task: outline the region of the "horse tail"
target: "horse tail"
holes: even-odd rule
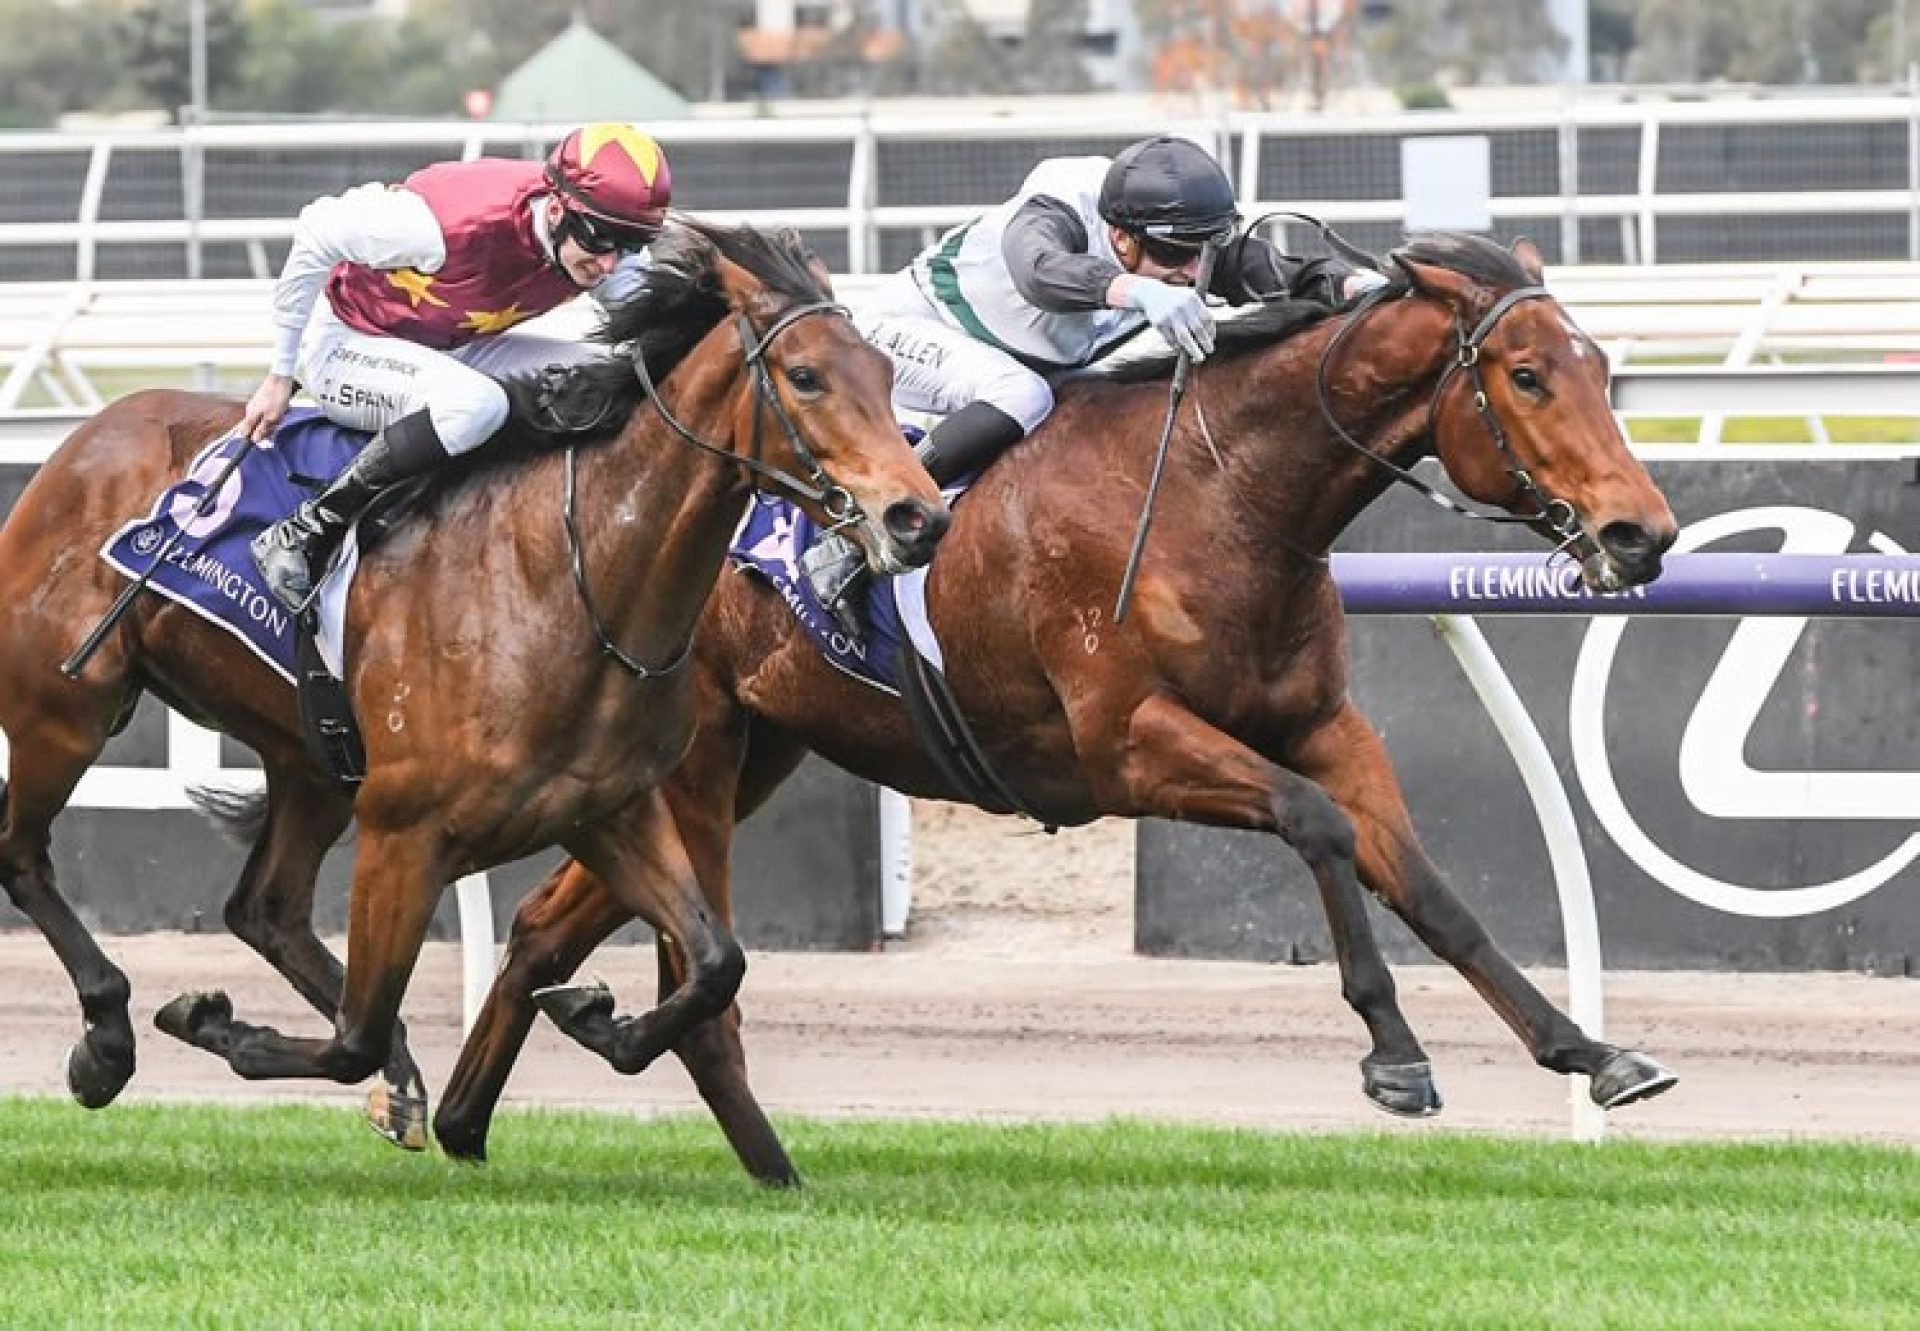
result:
[[[185,792],[191,803],[210,821],[223,837],[243,847],[251,847],[258,841],[266,825],[269,799],[266,789],[246,791],[191,785]]]

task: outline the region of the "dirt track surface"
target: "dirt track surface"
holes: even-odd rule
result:
[[[876,955],[755,954],[741,997],[753,1081],[765,1105],[776,1113],[1078,1118],[1124,1115],[1287,1128],[1404,1127],[1372,1109],[1358,1091],[1364,1031],[1342,1002],[1332,968],[1147,960],[1130,955],[1130,838],[1124,825],[1100,825],[1048,839],[966,811],[922,805],[916,812],[916,905],[909,938]],[[1682,1079],[1664,1098],[1614,1113],[1609,1127],[1624,1136],[1839,1136],[1920,1142],[1920,983],[1846,975],[1736,976],[1624,972],[1607,977],[1608,1031],[1669,1064]],[[182,989],[225,987],[241,1019],[315,1035],[325,1028],[258,959],[231,938],[170,935],[108,940],[134,985],[141,1058],[129,1098],[304,1098],[356,1106],[359,1092],[326,1084],[245,1084],[219,1063],[152,1030],[152,1011]],[[1404,1007],[1432,1057],[1448,1105],[1437,1126],[1549,1134],[1567,1131],[1568,1082],[1535,1067],[1504,1026],[1450,969],[1397,967]],[[9,1018],[0,1029],[0,1092],[64,1094],[64,1054],[80,1028],[71,988],[39,936],[0,935],[0,974]],[[686,1074],[672,1060],[625,1080],[541,1023],[509,1088],[509,1101],[654,1110],[698,1107]],[[418,970],[406,1009],[415,1049],[436,1095],[454,1061],[459,1029],[459,958],[454,945],[432,945]],[[588,963],[630,1007],[650,1001],[654,968],[651,948],[621,948]],[[1544,971],[1536,980],[1564,1000],[1564,976]]]

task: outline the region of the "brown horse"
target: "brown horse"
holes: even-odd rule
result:
[[[111,1102],[135,1067],[128,985],[55,890],[48,825],[142,690],[250,745],[265,764],[264,828],[226,907],[226,920],[335,1023],[331,1039],[300,1039],[235,1021],[224,994],[183,994],[156,1017],[162,1029],[221,1056],[244,1078],[316,1077],[354,1083],[385,1067],[393,1091],[419,1093],[396,1015],[436,901],[453,878],[557,843],[593,867],[622,904],[683,946],[683,983],[647,1019],[663,1047],[729,1006],[745,965],[739,947],[703,899],[655,783],[678,764],[696,724],[689,641],[753,486],[774,483],[818,510],[849,517],[874,566],[897,571],[926,562],[949,520],[942,500],[893,423],[886,360],[862,341],[796,239],[687,223],[662,238],[645,292],[607,330],[628,351],[543,384],[537,412],[554,430],[497,441],[364,559],[348,604],[345,683],[365,726],[367,777],[355,796],[320,776],[307,759],[292,690],[233,638],[160,598],[140,599],[77,679],[63,678],[58,664],[115,597],[120,579],[94,553],[241,413],[236,402],[175,392],[139,393],[109,407],[75,433],[37,473],[0,534],[0,724],[11,743],[10,780],[0,790],[0,882],[46,935],[74,979],[86,1021],[67,1068],[71,1092],[89,1108]],[[345,971],[312,934],[309,909],[319,859],[352,817],[360,823]]]
[[[1183,819],[1276,833],[1307,861],[1333,929],[1345,996],[1367,1026],[1373,1046],[1362,1063],[1364,1091],[1387,1110],[1434,1113],[1439,1097],[1363,912],[1361,882],[1412,925],[1513,1027],[1539,1064],[1593,1077],[1592,1096],[1610,1107],[1659,1092],[1673,1077],[1645,1056],[1592,1041],[1512,966],[1419,848],[1381,739],[1346,695],[1346,632],[1326,552],[1355,516],[1394,480],[1394,472],[1434,453],[1461,491],[1482,502],[1533,517],[1581,559],[1588,582],[1610,588],[1655,578],[1676,531],[1673,514],[1629,450],[1608,404],[1605,356],[1540,286],[1539,254],[1464,237],[1424,237],[1393,256],[1397,280],[1355,309],[1303,327],[1297,308],[1272,307],[1222,326],[1220,351],[1194,376],[1128,619],[1110,620],[1167,401],[1165,363],[1064,387],[1050,421],[982,478],[959,509],[926,593],[954,693],[998,772],[1027,807],[1062,825],[1108,815]],[[777,595],[751,575],[726,577],[708,608],[697,641],[700,730],[687,761],[665,786],[712,910],[729,917],[728,851],[734,822],[753,811],[811,748],[850,771],[919,797],[965,798],[926,756],[901,707],[827,666]],[[521,906],[508,954],[434,1121],[442,1146],[459,1156],[483,1156],[492,1111],[534,1013],[534,992],[560,983],[628,913],[584,865],[565,866]],[[733,1012],[679,1049],[745,1165],[774,1182],[793,1176],[749,1089]],[[574,1034],[630,1071],[621,1029],[587,991],[544,991],[539,1002]],[[663,986],[685,965],[675,948],[661,948]]]

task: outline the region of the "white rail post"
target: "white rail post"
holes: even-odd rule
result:
[[[1437,630],[1455,654],[1512,755],[1527,788],[1546,841],[1558,893],[1566,950],[1569,1016],[1594,1040],[1604,1040],[1604,1001],[1599,933],[1590,877],[1574,813],[1544,740],[1479,628],[1470,616],[1443,614],[1432,617]],[[1569,1078],[1571,1133],[1577,1141],[1598,1142],[1605,1134],[1605,1112],[1591,1100],[1588,1077],[1577,1075]]]
[[[491,897],[487,875],[482,873],[461,878],[456,885],[456,892],[462,953],[463,1037],[471,1031],[490,988],[495,971],[495,951]]]

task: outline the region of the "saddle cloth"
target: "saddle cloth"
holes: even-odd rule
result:
[[[182,535],[148,582],[153,590],[236,637],[292,685],[295,681],[295,616],[264,588],[248,549],[251,540],[343,471],[370,436],[338,426],[309,408],[289,412],[270,449],[252,448],[205,516],[195,519],[193,511],[243,441],[231,434],[213,440],[195,458],[184,479],[163,493],[146,516],[126,524],[104,544],[99,555],[121,574],[137,580],[183,523]],[[347,587],[357,562],[357,541],[350,535],[316,602],[319,620],[318,645],[328,668],[340,677],[343,664],[341,647]]]
[[[808,637],[831,665],[888,694],[899,695],[899,655],[903,641],[910,640],[936,668],[945,665],[928,618],[925,597],[926,567],[899,576],[869,578],[863,583],[868,630],[864,644],[850,641],[831,612],[823,607],[797,565],[799,557],[819,537],[819,529],[811,518],[786,499],[757,493],[731,542],[730,555],[735,565],[766,580],[786,603]],[[960,495],[960,486],[945,492],[950,503]]]

